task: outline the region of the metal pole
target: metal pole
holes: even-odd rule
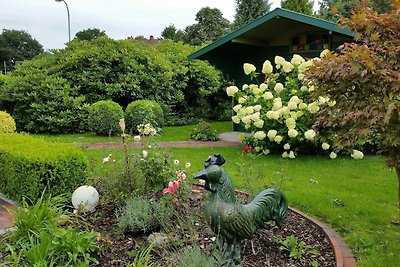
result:
[[[69,8],[65,0],[54,0],[57,2],[62,2],[60,1],[64,2],[65,5],[67,10],[68,22],[68,37],[69,39],[67,40],[71,41],[71,29],[70,31],[71,26],[70,19],[70,15]]]

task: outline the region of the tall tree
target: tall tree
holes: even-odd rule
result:
[[[237,29],[247,24],[269,12],[271,5],[269,1],[270,0],[236,0],[236,13],[235,13],[233,25],[233,29]]]
[[[37,55],[43,52],[43,47],[37,40],[33,39],[31,35],[25,31],[21,30],[13,30],[3,29],[3,31],[0,35],[0,63],[2,72],[4,73],[7,71],[13,70],[16,63],[24,60],[31,59]]]
[[[99,29],[95,28],[87,28],[89,29],[82,30],[76,33],[75,38],[79,40],[85,40],[90,41],[103,36],[107,36],[105,32]]]
[[[215,8],[206,7],[199,10],[196,15],[195,19],[198,23],[186,27],[185,32],[184,41],[189,44],[195,45],[199,45],[205,42],[214,41],[221,37],[225,35],[229,32],[230,24],[228,20],[224,18],[222,13],[219,9]]]
[[[349,18],[340,19],[341,26],[352,30],[355,34],[355,42],[345,44],[338,54],[328,53],[320,62],[316,62],[309,75],[315,80],[316,95],[327,96],[336,101],[336,105],[321,111],[315,125],[320,133],[327,133],[338,148],[344,148],[357,144],[362,144],[370,138],[379,145],[380,150],[388,156],[387,166],[395,169],[399,183],[398,191],[399,209],[400,206],[400,88],[400,0],[393,0],[393,10],[388,13],[378,15],[373,9],[366,7],[361,8]]]
[[[282,0],[281,3],[281,7],[283,8],[297,12],[308,15],[312,15],[313,13],[313,6],[314,2],[309,0]]]
[[[351,12],[355,10],[358,7],[362,5],[367,5],[371,7],[379,13],[384,13],[389,12],[391,8],[391,4],[392,0],[349,0],[323,0],[319,2],[319,6],[318,16],[321,18],[332,21],[337,21],[338,19],[343,17],[348,18],[351,16]]]
[[[183,41],[184,37],[184,34],[182,30],[178,29],[173,25],[175,24],[171,24],[167,27],[165,27],[161,34],[161,36],[165,39],[169,39],[175,41]]]

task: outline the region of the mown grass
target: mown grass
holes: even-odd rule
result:
[[[95,133],[89,132],[88,133],[74,134],[49,135],[39,134],[32,134],[32,136],[38,137],[47,141],[59,143],[67,143],[86,144],[99,143],[120,142],[122,139],[118,136],[97,136]],[[190,139],[190,131],[197,126],[195,125],[186,125],[188,126],[172,127],[164,127],[160,135],[151,138],[156,142],[176,141],[182,141]],[[216,130],[220,133],[225,132],[232,131],[232,122],[210,122],[212,128]],[[131,137],[127,140],[130,141]]]
[[[348,158],[343,158],[332,160],[327,157],[317,156],[300,156],[295,160],[283,160],[278,156],[272,155],[256,157],[244,156],[240,148],[170,148],[170,150],[183,164],[188,161],[192,163],[191,169],[193,173],[202,169],[204,160],[213,153],[221,153],[227,161],[224,166],[238,188],[254,193],[261,191],[266,186],[279,186],[286,195],[290,205],[320,219],[340,233],[356,256],[359,266],[398,266],[400,259],[400,226],[390,223],[399,220],[400,216],[396,200],[397,180],[394,172],[384,168],[385,157],[370,156],[358,161]],[[93,166],[93,175],[102,175],[107,171],[118,171],[122,160],[122,151],[118,149],[102,149],[98,150],[87,150]],[[102,158],[110,153],[116,158],[116,163],[108,165],[102,164]]]

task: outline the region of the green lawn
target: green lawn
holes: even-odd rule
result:
[[[188,161],[192,163],[191,169],[193,173],[203,168],[203,161],[210,155],[214,153],[221,153],[227,161],[224,166],[238,188],[254,193],[258,192],[268,185],[281,185],[281,189],[287,196],[290,206],[297,208],[319,219],[332,227],[342,235],[356,256],[359,266],[397,266],[400,261],[400,226],[390,223],[399,220],[400,216],[396,200],[397,180],[394,172],[384,168],[385,158],[376,156],[368,157],[358,161],[348,158],[339,158],[333,161],[327,157],[313,156],[301,156],[294,160],[283,160],[278,156],[271,156],[249,157],[243,154],[239,148],[170,148],[175,157],[184,163]],[[102,158],[112,153],[117,162],[109,171],[115,171],[122,160],[121,149],[102,149],[100,150],[87,150],[93,167],[93,175],[102,175],[108,166],[101,164]]]
[[[78,144],[87,143],[87,144],[96,143],[121,142],[121,138],[117,136],[109,137],[101,136],[88,132],[90,133],[72,134],[52,135],[48,135],[32,134],[32,136],[38,137],[46,140],[51,142],[64,143],[74,143]],[[189,126],[171,127],[164,127],[162,130],[161,135],[153,137],[151,138],[155,141],[161,142],[172,141],[176,141],[189,140],[190,132],[197,125],[187,125]],[[212,128],[216,130],[221,133],[224,132],[232,131],[232,122],[210,122]]]

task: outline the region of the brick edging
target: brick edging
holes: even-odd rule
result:
[[[241,142],[223,141],[169,141],[167,142],[159,142],[159,147],[174,147],[178,148],[182,147],[240,147],[244,146]],[[111,148],[122,148],[124,144],[116,142],[112,142],[108,143],[103,143],[83,144],[79,144],[88,149]],[[127,146],[131,148],[140,148],[144,146],[142,143],[138,142],[139,143],[128,143]]]
[[[319,221],[293,208],[289,207],[291,211],[303,217],[321,230],[329,241],[334,251],[335,255],[336,263],[336,267],[357,267],[356,261],[354,257],[342,238],[333,230],[328,227]]]

